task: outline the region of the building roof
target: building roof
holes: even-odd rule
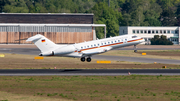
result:
[[[119,26],[121,27],[125,27],[138,28],[163,28],[168,27],[166,28],[173,27],[180,27],[178,26]]]
[[[0,26],[72,26],[85,27],[104,27],[107,25],[103,24],[17,24],[11,23],[13,24],[9,23],[0,23]]]

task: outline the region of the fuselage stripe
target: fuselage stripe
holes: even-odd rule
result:
[[[90,48],[79,50],[81,51],[77,51],[77,50],[73,52],[77,52],[81,53],[79,52],[92,49],[99,48],[109,46],[118,45],[119,44],[123,44],[123,42],[119,42],[121,43],[115,43],[101,46],[97,47]],[[133,42],[138,41],[144,39],[142,38],[140,39],[132,40],[126,42]]]

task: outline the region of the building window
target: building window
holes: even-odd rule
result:
[[[164,33],[166,33],[166,30],[164,30]]]
[[[178,42],[178,38],[171,38],[171,41],[176,42]]]
[[[141,33],[143,33],[143,30],[141,30]]]
[[[148,30],[148,34],[152,33],[151,32],[151,30]]]
[[[154,30],[152,30],[153,35],[154,34]]]
[[[175,34],[178,34],[178,31],[180,30],[175,30]]]
[[[173,30],[170,31],[172,32],[170,33],[175,34],[175,31]]]
[[[168,30],[167,32],[169,35],[170,31],[170,30]]]
[[[137,30],[137,33],[139,33],[139,30]]]
[[[145,33],[147,33],[146,29],[144,32]]]
[[[133,33],[135,33],[135,30],[133,30]]]
[[[158,30],[156,30],[156,33],[158,33]]]

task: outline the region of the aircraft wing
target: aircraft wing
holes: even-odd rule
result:
[[[102,53],[109,51],[111,49],[105,48],[100,48],[102,49],[97,49],[93,50],[83,51],[81,52],[83,56],[89,56]]]

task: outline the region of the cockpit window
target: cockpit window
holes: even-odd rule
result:
[[[132,38],[137,38],[137,36],[132,36]]]

